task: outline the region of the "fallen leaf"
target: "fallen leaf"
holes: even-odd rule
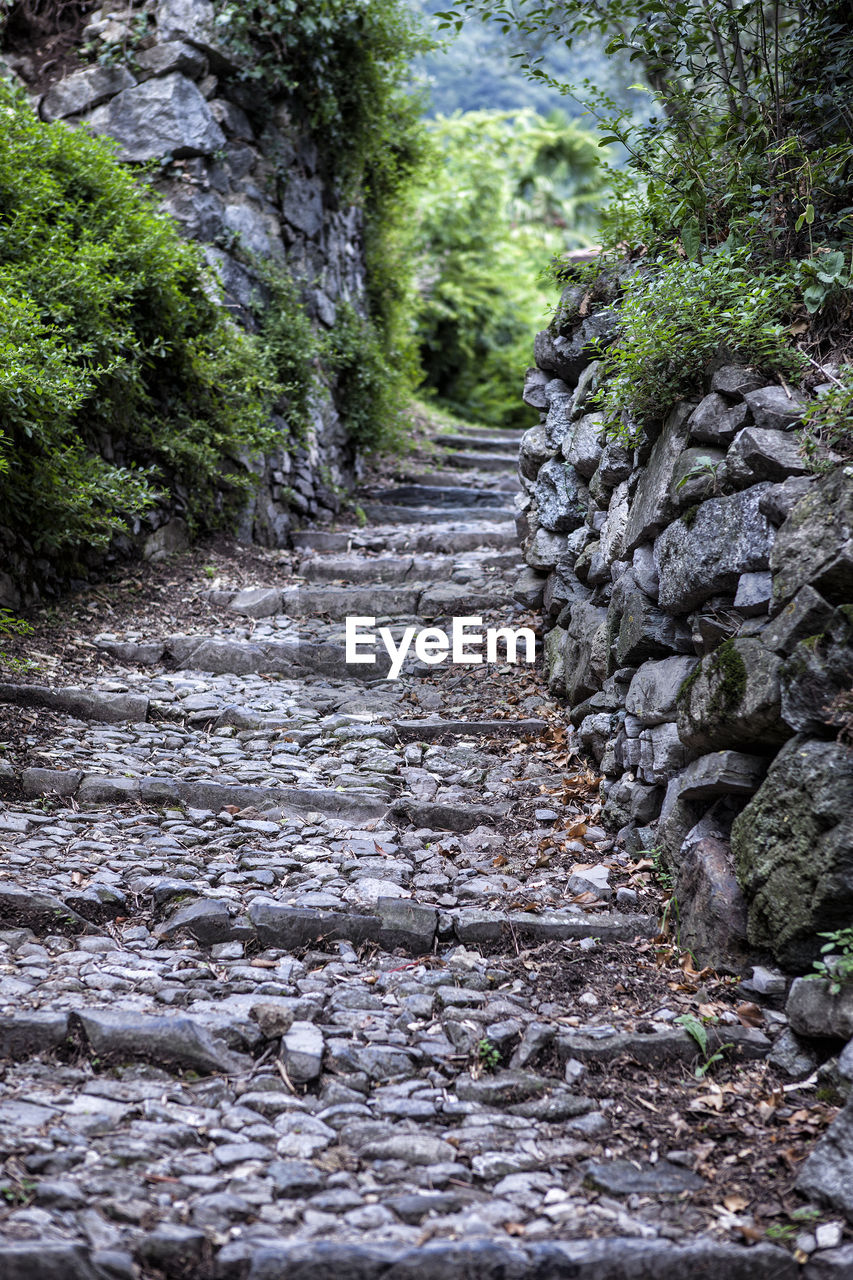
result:
[[[735,1013],[743,1025],[747,1026],[758,1027],[763,1023],[763,1013],[761,1009],[757,1004],[749,1002],[744,1002],[737,1005],[735,1009]]]

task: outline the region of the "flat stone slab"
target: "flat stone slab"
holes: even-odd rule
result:
[[[249,1280],[327,1280],[331,1275],[353,1280],[464,1280],[531,1280],[532,1276],[550,1280],[655,1280],[684,1280],[688,1276],[713,1280],[797,1280],[800,1270],[790,1253],[767,1243],[749,1247],[720,1243],[707,1237],[688,1244],[675,1244],[671,1241],[613,1237],[605,1239],[548,1242],[521,1247],[487,1239],[431,1241],[413,1248],[320,1241],[264,1245],[250,1251]]]
[[[588,1160],[581,1164],[586,1180],[601,1190],[611,1195],[621,1196],[634,1194],[655,1196],[680,1194],[685,1191],[700,1189],[704,1181],[697,1175],[684,1167],[662,1160],[653,1165],[640,1166],[629,1160],[616,1160],[608,1161]]]
[[[93,1053],[104,1059],[114,1061],[149,1061],[170,1066],[186,1067],[206,1073],[233,1073],[248,1070],[252,1060],[230,1051],[222,1041],[214,1038],[203,1025],[184,1015],[157,1016],[140,1014],[132,1010],[97,1010],[77,1009],[72,1012],[72,1022],[80,1027]]]
[[[109,693],[90,688],[53,688],[42,686],[0,683],[0,702],[23,706],[38,707],[63,712],[78,719],[98,721],[106,723],[139,723],[148,720],[149,700],[146,696],[129,693]]]
[[[421,742],[432,741],[445,735],[486,737],[509,736],[518,737],[542,735],[549,727],[547,721],[532,718],[524,720],[484,720],[468,721],[462,720],[394,721],[389,727],[400,742]]]

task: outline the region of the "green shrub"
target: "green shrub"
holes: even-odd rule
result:
[[[4,467],[0,480],[0,520],[40,548],[72,554],[89,546],[101,547],[155,501],[162,488],[178,494],[193,526],[209,526],[227,519],[230,503],[222,498],[221,474],[228,470],[233,500],[252,481],[232,470],[232,459],[267,448],[275,438],[268,415],[281,394],[270,358],[257,338],[241,333],[213,299],[198,249],[182,240],[173,221],[159,210],[152,194],[115,160],[111,144],[58,124],[37,121],[26,98],[0,87],[0,284],[2,328],[0,387]]]
[[[334,380],[341,420],[349,436],[357,446],[368,451],[395,450],[401,446],[406,422],[404,413],[409,398],[403,394],[398,373],[390,366],[380,337],[369,319],[358,314],[350,303],[338,303],[336,324],[323,339],[320,348],[320,359],[327,374]]]
[[[498,425],[530,425],[530,412],[519,401],[519,388],[530,359],[533,334],[542,324],[553,293],[538,283],[554,253],[589,241],[596,228],[596,203],[603,187],[596,139],[560,115],[545,119],[528,110],[516,113],[481,111],[434,120],[430,127],[440,161],[420,196],[416,246],[418,270],[417,337],[426,386],[455,415]]]
[[[790,333],[783,322],[796,303],[795,273],[762,274],[744,252],[709,256],[703,264],[682,260],[651,264],[626,281],[621,309],[619,337],[603,356],[606,385],[601,397],[607,428],[619,437],[631,439],[638,429],[661,418],[678,398],[701,390],[704,373],[721,346],[728,348],[733,358],[754,365],[770,374],[776,370],[797,381],[807,365],[805,358],[792,347]]]
[[[833,385],[822,397],[812,402],[804,414],[803,439],[805,452],[815,471],[826,471],[839,462],[848,464],[853,462],[853,368],[847,366]]]

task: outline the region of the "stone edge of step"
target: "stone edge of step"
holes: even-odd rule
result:
[[[789,1252],[767,1242],[745,1246],[702,1237],[687,1243],[617,1236],[595,1239],[567,1239],[527,1244],[509,1244],[490,1236],[459,1241],[428,1241],[416,1246],[306,1241],[237,1241],[220,1246],[215,1261],[215,1280],[326,1280],[337,1273],[354,1280],[487,1280],[498,1275],[508,1280],[546,1274],[550,1280],[662,1280],[681,1280],[688,1274],[723,1276],[728,1280],[802,1280],[825,1275],[820,1256],[802,1270]],[[114,1271],[99,1264],[99,1251],[75,1241],[32,1240],[0,1246],[0,1273],[14,1280],[106,1280]],[[135,1242],[134,1253],[142,1263],[171,1254],[202,1262],[209,1243],[202,1230],[168,1224],[148,1232]]]

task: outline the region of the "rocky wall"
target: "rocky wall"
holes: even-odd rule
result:
[[[118,140],[120,158],[132,163],[153,162],[160,166],[155,184],[187,237],[204,244],[206,258],[218,275],[225,303],[238,320],[251,326],[250,305],[265,294],[263,285],[234,248],[239,245],[264,261],[281,262],[300,284],[307,313],[321,330],[335,326],[337,303],[343,298],[362,310],[366,279],[361,210],[341,201],[334,176],[317,144],[293,123],[284,101],[261,129],[253,121],[253,89],[234,75],[237,68],[217,36],[211,0],[148,0],[91,9],[76,41],[82,58],[64,62],[65,73],[44,88],[46,69],[34,51],[4,55],[3,63],[33,92],[34,105],[43,119],[77,125]],[[258,469],[260,484],[240,523],[239,537],[271,546],[285,545],[291,525],[338,511],[342,493],[353,486],[359,462],[340,420],[334,387],[319,385],[311,409],[311,425],[303,444],[275,451]],[[146,557],[157,559],[187,545],[180,493],[168,509],[153,512],[134,528],[135,542]],[[49,567],[27,563],[27,552],[8,537],[0,542],[11,573],[0,576],[0,603],[22,604],[13,583],[49,577]]]
[[[820,475],[811,473],[799,446],[798,426],[808,397],[777,385],[722,353],[707,371],[704,395],[679,401],[631,447],[608,436],[594,402],[603,371],[591,341],[607,344],[618,330],[618,272],[595,313],[579,319],[575,286],[566,289],[553,326],[536,338],[536,366],[528,372],[523,399],[541,415],[520,444],[520,534],[528,567],[516,587],[517,600],[544,613],[544,648],[550,688],[565,700],[579,746],[601,767],[603,816],[633,851],[654,850],[673,877],[682,941],[703,962],[736,969],[761,952],[793,971],[805,970],[820,949],[819,933],[849,926],[853,913],[853,753],[849,745],[853,651],[853,467],[839,465]]]

